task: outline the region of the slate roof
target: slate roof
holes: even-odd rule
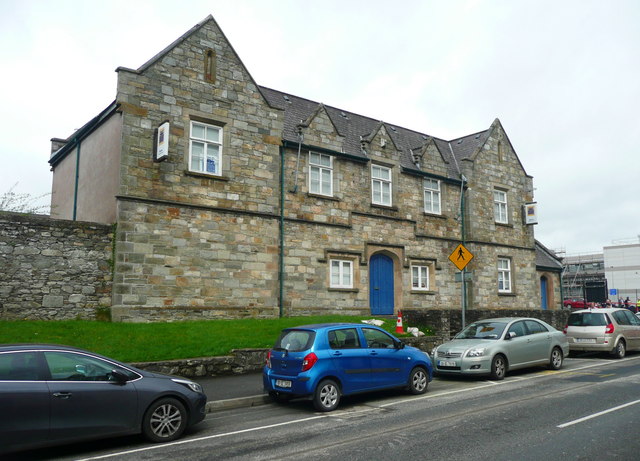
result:
[[[368,159],[367,155],[361,150],[361,139],[376,133],[382,123],[398,149],[402,152],[401,165],[405,168],[411,170],[418,170],[412,159],[412,150],[419,151],[432,139],[435,144],[448,164],[448,177],[456,180],[460,178],[459,163],[462,159],[471,157],[478,148],[484,144],[489,134],[489,130],[483,131],[449,141],[426,134],[357,114],[286,93],[261,86],[260,90],[271,106],[284,110],[285,114],[283,140],[298,144],[298,125],[305,122],[320,108],[325,109],[338,134],[345,137],[343,148],[345,153],[353,156]]]
[[[561,272],[563,268],[562,262],[555,254],[555,253],[548,249],[537,240],[535,240],[536,260],[536,267],[539,269],[544,269],[556,271]]]

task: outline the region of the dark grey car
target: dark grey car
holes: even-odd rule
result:
[[[140,370],[100,355],[71,347],[34,344],[0,345],[0,452],[4,452],[91,439],[129,434],[142,433],[152,442],[166,442],[180,437],[186,428],[205,418],[206,397],[200,385],[189,380]]]

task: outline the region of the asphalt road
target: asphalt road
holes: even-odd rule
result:
[[[357,461],[413,459],[422,460],[522,460],[640,460],[640,440],[635,429],[640,426],[640,354],[633,354],[622,360],[613,360],[601,355],[566,360],[564,369],[555,372],[539,369],[511,373],[504,381],[496,382],[479,379],[437,378],[424,396],[414,396],[392,391],[345,398],[338,410],[327,414],[316,413],[306,401],[214,412],[178,442],[164,445],[148,444],[135,436],[23,453],[16,459],[87,460],[107,459],[114,460],[321,460]]]

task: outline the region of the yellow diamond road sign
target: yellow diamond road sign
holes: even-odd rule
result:
[[[461,244],[460,243],[449,257],[449,259],[458,269],[462,271],[473,258],[474,256],[470,251]]]

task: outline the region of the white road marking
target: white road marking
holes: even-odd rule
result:
[[[338,411],[306,418],[280,423],[241,430],[217,434],[209,436],[183,440],[165,444],[162,444],[103,455],[80,459],[76,461],[88,461],[111,458],[129,454],[138,453],[196,442],[229,436],[243,433],[252,432],[283,426],[330,417],[341,417],[339,410]],[[364,412],[372,411],[376,408],[382,408],[404,403],[410,403],[416,400],[421,400],[456,394],[509,383],[514,379],[509,380],[497,382],[493,381],[485,381],[485,384],[480,385],[469,388],[427,394],[423,396],[410,399],[405,399],[379,405],[374,408],[365,409],[359,411]],[[557,370],[552,374],[564,374],[605,365],[610,363],[613,364],[620,363],[629,360],[640,359],[640,356],[613,361],[604,361],[569,370]],[[541,377],[550,376],[546,373],[542,372],[528,377],[519,377],[519,381],[534,379]],[[627,406],[636,403],[640,403],[640,400],[626,405]],[[606,412],[616,410],[612,409]]]
[[[559,428],[563,428],[577,424],[603,415],[612,412],[640,403],[640,400],[636,400],[631,402],[596,413],[562,424],[556,426]]]

